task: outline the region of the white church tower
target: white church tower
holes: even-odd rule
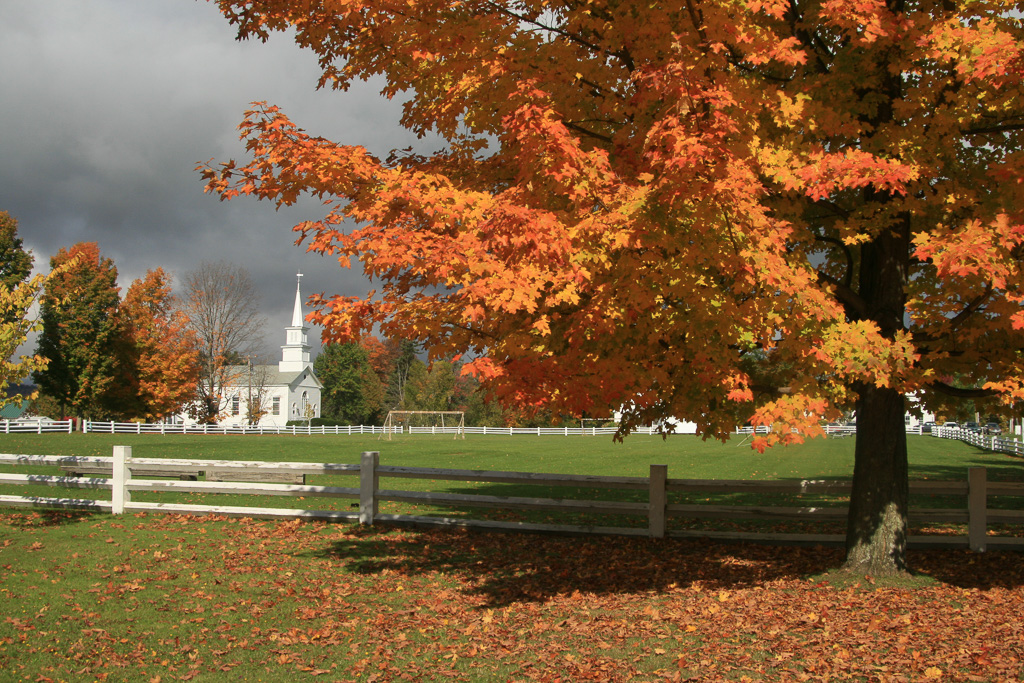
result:
[[[308,333],[309,329],[306,325],[302,311],[301,284],[301,271],[297,276],[297,283],[292,320],[290,326],[286,327],[286,344],[282,346],[282,359],[277,366],[280,373],[296,373],[304,370],[312,365],[310,356],[311,348],[308,342]]]
[[[258,424],[262,427],[285,427],[289,421],[301,423],[320,416],[322,384],[315,375],[308,338],[309,329],[304,321],[301,291],[301,273],[298,273],[291,325],[285,328],[286,342],[282,347],[281,360],[275,365],[241,365],[228,368],[228,380],[223,388],[223,408],[218,422],[227,425],[245,425],[251,422],[253,414],[258,414]]]

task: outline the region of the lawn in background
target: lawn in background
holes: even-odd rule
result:
[[[134,457],[358,463],[362,451],[379,451],[382,465],[621,476],[647,476],[651,464],[668,464],[670,478],[729,479],[851,478],[853,469],[854,438],[817,438],[795,446],[777,446],[761,454],[751,450],[748,440],[739,435],[724,443],[683,434],[666,438],[636,434],[617,444],[610,436],[497,436],[469,435],[463,440],[440,435],[415,435],[383,439],[368,435],[331,435],[295,436],[74,434],[0,434],[0,452],[11,453],[88,456],[110,456],[114,445],[132,446]],[[973,447],[958,441],[911,435],[908,439],[911,478],[965,479],[967,466],[983,465],[990,468],[989,478],[1024,479],[1024,461]]]

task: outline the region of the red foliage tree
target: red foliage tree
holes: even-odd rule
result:
[[[199,370],[198,341],[181,312],[175,308],[175,300],[171,292],[171,278],[160,268],[148,272],[144,278],[133,282],[118,309],[119,346],[119,374],[110,391],[111,406],[123,419],[159,420],[180,412],[194,398]]]

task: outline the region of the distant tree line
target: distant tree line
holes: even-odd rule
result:
[[[204,262],[185,275],[183,298],[172,295],[172,277],[159,267],[131,284],[122,299],[117,283],[117,270],[111,259],[102,256],[96,243],[86,242],[59,251],[50,262],[58,273],[47,282],[40,306],[41,331],[36,355],[47,360],[45,366],[32,374],[41,391],[32,408],[38,414],[127,421],[156,421],[185,413],[202,422],[217,422],[226,407],[225,387],[234,382],[228,371],[258,354],[264,321],[258,314],[256,290],[246,269],[223,262]]]
[[[326,345],[315,361],[314,369],[323,386],[321,412],[323,419],[341,424],[382,424],[389,410],[464,411],[467,426],[544,426],[552,424],[578,424],[578,418],[569,416],[554,416],[547,412],[524,406],[503,406],[497,401],[488,399],[473,376],[462,372],[463,364],[456,360],[436,360],[429,364],[422,359],[415,345],[411,341],[369,337],[360,341]]]
[[[225,387],[237,380],[228,374],[254,358],[265,358],[260,344],[266,320],[258,315],[257,291],[246,268],[223,262],[203,262],[184,276],[182,297],[172,294],[172,277],[159,267],[131,283],[122,296],[117,283],[118,272],[113,260],[102,255],[96,242],[83,242],[61,250],[50,260],[52,274],[26,287],[34,260],[17,234],[17,220],[0,211],[0,294],[10,297],[21,290],[22,305],[3,305],[0,316],[7,342],[2,350],[8,363],[1,388],[20,383],[28,372],[40,390],[31,411],[42,416],[129,421],[157,421],[187,412],[201,422],[216,422],[225,412]],[[411,341],[368,337],[359,342],[326,345],[314,361],[314,369],[323,385],[321,419],[342,424],[382,424],[389,410],[464,411],[467,425],[524,426],[577,423],[577,417],[559,417],[524,406],[502,406],[484,395],[476,378],[462,372],[463,363],[453,359],[425,362]],[[40,329],[35,355],[17,365],[10,360],[32,324]],[[39,299],[39,319],[27,320],[29,305]]]
[[[194,395],[198,369],[198,345],[171,292],[172,278],[159,267],[131,283],[122,299],[117,283],[117,270],[111,259],[102,256],[96,242],[84,242],[59,251],[51,260],[51,269],[66,268],[47,283],[40,304],[41,330],[36,354],[47,359],[47,366],[33,374],[46,404],[62,416],[70,415],[93,419],[158,420],[174,414]]]

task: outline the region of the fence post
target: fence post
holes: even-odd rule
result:
[[[664,538],[666,534],[666,515],[667,497],[666,493],[667,475],[667,465],[652,465],[650,466],[649,487],[649,536],[656,538]]]
[[[982,552],[986,551],[987,509],[987,476],[985,467],[969,467],[968,472],[968,541],[970,549],[975,552]]]
[[[378,502],[376,496],[379,480],[377,469],[379,462],[379,452],[362,452],[361,456],[360,479],[360,493],[359,522],[363,525],[373,525],[374,519],[378,512]]]
[[[125,504],[130,501],[130,493],[126,487],[131,478],[131,472],[128,466],[128,461],[131,457],[131,446],[113,446],[112,488],[112,513],[116,515],[124,514]]]

